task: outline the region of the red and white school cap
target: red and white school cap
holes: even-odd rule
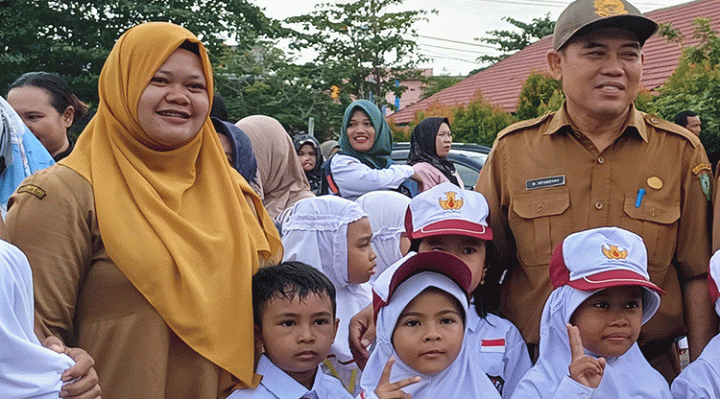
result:
[[[720,249],[711,257],[710,261],[708,277],[708,284],[711,298],[715,303],[715,309],[718,315],[720,315]]]
[[[488,224],[489,207],[484,196],[477,192],[462,189],[452,183],[444,182],[414,197],[411,201],[406,212],[405,221],[406,232],[409,238],[416,239],[438,235],[448,235],[452,234],[476,237],[483,240],[492,240],[492,232]]]
[[[641,286],[658,293],[665,293],[658,286],[651,282],[647,270],[647,250],[641,237],[634,233],[617,227],[602,227],[581,231],[567,236],[555,249],[552,255],[549,266],[550,279],[554,288],[566,285],[585,291],[593,291],[618,286]]]
[[[403,262],[394,272],[388,284],[377,284],[373,289],[373,305],[376,316],[381,308],[389,303],[391,297],[396,288],[410,277],[423,272],[433,272],[446,276],[458,285],[465,295],[470,299],[470,292],[469,292],[472,276],[470,269],[462,260],[449,253],[441,251],[428,251],[403,258]]]

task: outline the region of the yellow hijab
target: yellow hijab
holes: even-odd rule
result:
[[[103,67],[99,80],[100,101],[97,113],[80,136],[73,153],[61,162],[86,178],[92,185],[100,233],[109,256],[181,339],[204,357],[250,386],[258,382],[253,377],[254,348],[251,289],[251,277],[259,266],[260,258],[282,257],[279,236],[261,202],[244,179],[229,166],[217,136],[208,117],[197,135],[188,143],[176,149],[161,151],[151,150],[152,141],[139,125],[138,114],[139,99],[154,73],[183,42],[188,41],[199,45],[208,93],[213,93],[212,70],[204,45],[189,31],[171,23],[154,22],[134,26],[119,38]],[[254,204],[256,215],[247,200]]]

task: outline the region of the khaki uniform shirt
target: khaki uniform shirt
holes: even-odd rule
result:
[[[10,199],[7,226],[11,241],[27,255],[33,271],[36,319],[36,326],[47,335],[57,335],[68,345],[82,347],[94,358],[104,398],[162,398],[213,399],[227,395],[235,384],[230,374],[204,358],[183,342],[169,327],[151,305],[108,257],[99,232],[91,184],[74,171],[62,165],[56,165],[28,177]],[[247,356],[254,356],[249,349]],[[253,320],[237,321],[249,323]]]
[[[640,343],[679,336],[686,333],[680,284],[683,280],[698,277],[707,272],[710,255],[710,167],[704,150],[697,137],[671,123],[632,108],[622,135],[600,154],[589,139],[575,130],[564,106],[558,112],[515,124],[500,132],[476,185],[476,190],[484,194],[488,201],[498,261],[495,267],[509,267],[502,287],[501,310],[519,328],[527,343],[538,344],[540,320],[544,304],[552,289],[547,268],[553,249],[569,234],[586,229],[605,226],[617,226],[641,235],[647,247],[650,279],[666,291],[657,314],[642,328]],[[637,201],[640,188],[646,191],[638,205]]]

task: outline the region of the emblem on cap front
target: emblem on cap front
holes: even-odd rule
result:
[[[613,245],[604,245],[600,248],[602,248],[602,253],[609,259],[626,259],[628,254],[627,248],[620,250],[617,246]]]
[[[595,13],[599,16],[604,18],[613,16],[618,15],[628,14],[624,4],[619,0],[595,0],[594,4],[595,8]]]
[[[455,199],[456,192],[447,192],[446,195],[447,199],[439,198],[439,203],[442,209],[447,210],[459,210],[463,206],[464,200],[462,199]]]

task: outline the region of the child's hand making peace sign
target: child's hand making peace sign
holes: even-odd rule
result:
[[[586,355],[584,349],[578,327],[567,324],[567,329],[572,359],[569,368],[570,377],[574,380],[590,388],[597,388],[601,381],[606,363],[606,359],[602,357],[596,358]]]

